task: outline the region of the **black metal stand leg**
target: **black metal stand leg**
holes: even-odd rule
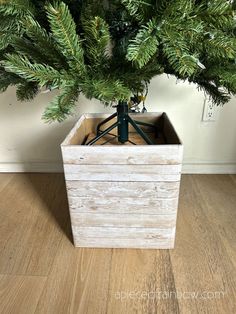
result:
[[[158,139],[159,135],[159,130],[157,126],[156,125],[144,122],[135,120],[132,120],[138,125],[140,125],[152,128],[155,130],[155,135]]]
[[[130,117],[131,116],[128,116],[128,120],[129,122],[134,128],[141,137],[145,140],[147,144],[152,145],[153,145],[152,141],[149,138],[143,131]]]
[[[117,112],[113,114],[98,124],[97,129],[97,135],[100,135],[98,134],[102,131],[100,131],[100,127],[108,122],[117,116]]]
[[[100,139],[107,134],[110,134],[118,138],[119,143],[131,142],[130,143],[135,145],[136,144],[129,140],[129,124],[131,124],[138,134],[143,138],[146,143],[150,145],[154,145],[154,144],[151,140],[139,126],[140,125],[148,127],[155,129],[156,132],[158,132],[158,128],[155,125],[140,121],[133,120],[129,115],[128,113],[129,111],[127,102],[121,101],[120,101],[117,107],[117,112],[113,114],[98,124],[97,129],[97,136],[95,137],[87,143],[84,145],[89,145],[89,146],[94,144]],[[102,126],[113,119],[113,118],[117,117],[117,121],[109,127],[103,131],[100,130],[101,126]],[[111,134],[110,131],[117,127],[118,128],[117,133],[117,135]],[[104,144],[110,141],[110,140],[104,142]]]
[[[156,129],[158,127],[153,124],[150,124],[145,122],[134,120],[133,120],[136,124],[140,125],[145,126]]]
[[[119,123],[117,122],[115,123],[108,128],[102,132],[97,136],[86,144],[87,145],[89,146],[94,144],[95,143],[101,138],[112,130],[117,127]]]

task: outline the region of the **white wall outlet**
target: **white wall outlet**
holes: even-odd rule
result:
[[[212,103],[212,101],[207,97],[206,96],[204,103],[203,113],[202,120],[204,122],[213,122],[217,120],[218,114],[218,109],[216,105]]]

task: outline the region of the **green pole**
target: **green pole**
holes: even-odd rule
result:
[[[129,139],[129,131],[128,112],[128,106],[127,102],[124,102],[120,101],[117,107],[117,113],[118,131],[118,141],[122,143],[124,143],[128,141]]]

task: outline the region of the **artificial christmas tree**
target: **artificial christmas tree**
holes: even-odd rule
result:
[[[156,75],[164,73],[174,75],[179,79],[195,83],[210,95],[214,103],[218,105],[227,102],[231,94],[236,94],[236,42],[235,1],[217,0],[178,0],[174,1],[160,0],[116,0],[112,1],[78,0],[56,1],[0,0],[0,13],[1,17],[0,28],[1,33],[0,46],[1,65],[0,70],[0,90],[4,91],[9,85],[17,85],[17,95],[20,100],[31,100],[41,88],[60,89],[60,94],[47,108],[44,115],[46,121],[63,120],[72,113],[79,94],[83,93],[86,97],[98,99],[107,105],[118,103],[118,101],[129,102],[131,94],[135,103],[139,102],[146,93],[149,81]]]

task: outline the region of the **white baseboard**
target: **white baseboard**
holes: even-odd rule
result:
[[[33,172],[50,173],[63,172],[63,164],[59,161],[54,162],[30,162],[20,163],[16,162],[12,163],[0,163],[0,172]],[[185,174],[236,174],[236,163],[229,164],[227,163],[210,163],[212,164],[204,163],[183,163],[182,173]]]
[[[182,173],[185,174],[236,174],[236,163],[228,164],[230,163],[184,163],[182,169]]]
[[[17,172],[21,173],[26,172],[35,172],[50,173],[63,172],[63,167],[62,163],[58,162],[31,162],[23,163],[16,162],[12,163],[0,163],[0,172]]]

